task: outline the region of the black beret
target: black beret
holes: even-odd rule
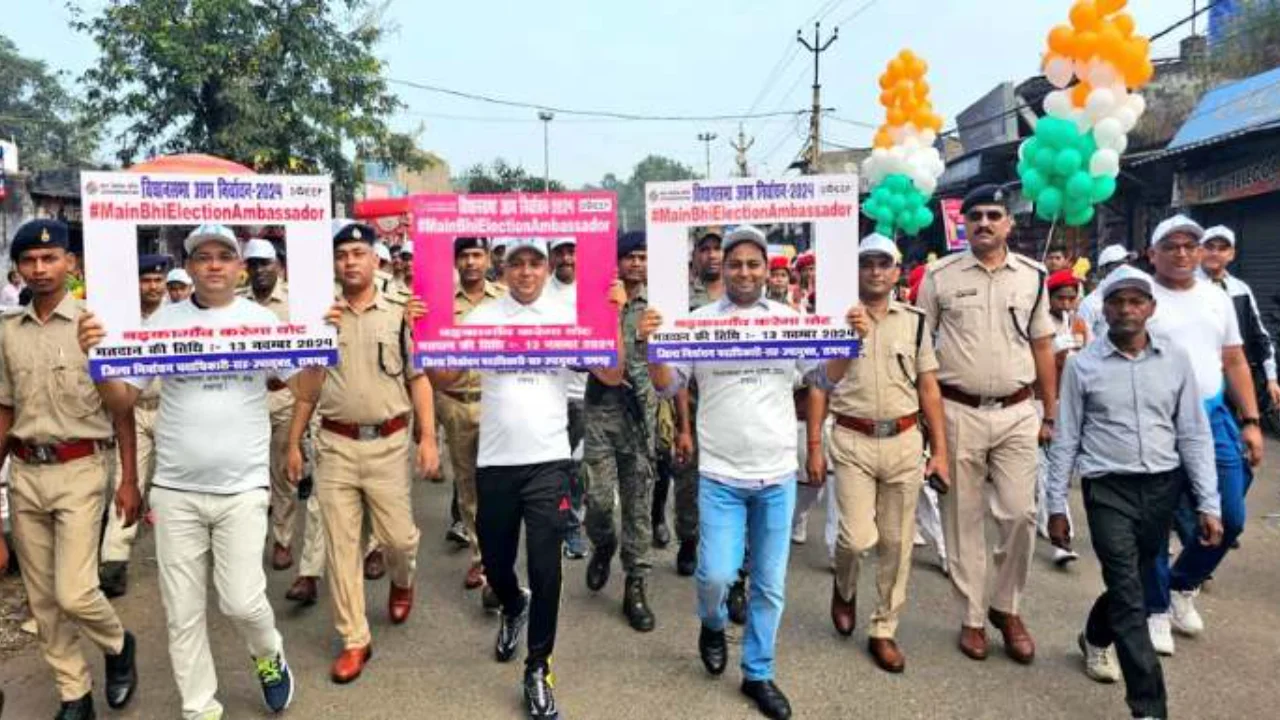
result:
[[[484,237],[456,237],[454,243],[454,253],[455,257],[464,251],[474,249],[479,249],[487,252],[489,249],[489,239]]]
[[[962,201],[961,213],[965,214],[973,207],[979,205],[999,205],[1008,208],[1008,194],[1000,185],[992,184],[983,184],[970,191]]]
[[[617,245],[617,255],[620,260],[633,252],[646,250],[647,246],[647,240],[645,231],[630,231],[622,235],[619,239]]]
[[[169,271],[170,261],[169,256],[157,254],[145,254],[138,257],[138,266],[139,276],[150,274],[165,274]]]
[[[26,250],[41,248],[60,248],[64,250],[69,250],[69,230],[66,224],[57,220],[37,219],[26,222],[18,228],[12,242],[10,252],[12,260],[17,261]]]
[[[345,226],[334,235],[333,241],[334,247],[350,242],[364,242],[372,246],[376,243],[376,233],[374,229],[367,225],[359,223],[352,223]]]

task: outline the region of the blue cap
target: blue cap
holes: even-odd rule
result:
[[[151,274],[155,274],[164,275],[168,273],[170,264],[170,259],[168,255],[152,254],[140,255],[138,259],[138,268],[139,276]]]
[[[617,257],[620,259],[625,257],[636,251],[643,251],[647,249],[647,237],[645,231],[628,231],[620,237],[617,244]]]
[[[17,261],[26,250],[41,248],[60,248],[66,251],[69,247],[69,233],[68,226],[60,221],[48,219],[35,219],[27,222],[20,226],[16,232],[10,249],[11,259]]]

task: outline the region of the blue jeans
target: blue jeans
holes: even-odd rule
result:
[[[711,630],[723,630],[728,620],[726,601],[730,585],[737,580],[745,552],[750,548],[748,615],[743,641],[742,668],[745,679],[755,681],[773,679],[776,637],[785,603],[785,582],[789,557],[791,520],[796,500],[796,484],[793,478],[781,484],[754,489],[737,488],[703,477],[699,483],[699,535],[697,579],[698,612],[703,626]]]
[[[1214,441],[1216,471],[1221,502],[1224,533],[1223,542],[1217,547],[1205,547],[1200,542],[1195,502],[1189,487],[1175,514],[1174,526],[1183,548],[1173,566],[1169,564],[1168,540],[1157,557],[1152,582],[1147,583],[1147,605],[1149,613],[1162,613],[1168,611],[1170,590],[1186,591],[1196,589],[1215,571],[1244,528],[1246,513],[1245,495],[1254,477],[1243,455],[1239,429],[1224,396],[1220,395],[1205,402]]]

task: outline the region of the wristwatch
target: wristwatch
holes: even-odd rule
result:
[[[1244,417],[1240,419],[1240,426],[1245,427],[1251,425],[1260,426],[1260,417]]]

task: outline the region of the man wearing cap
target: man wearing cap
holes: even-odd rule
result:
[[[549,297],[568,305],[576,318],[577,307],[576,264],[576,239],[572,237],[560,237],[548,242],[552,275],[545,289]],[[583,465],[578,462],[572,478],[571,502],[574,508],[566,534],[564,553],[568,559],[583,559],[587,552],[587,544],[582,527],[585,514],[585,484]],[[585,437],[584,412],[585,393],[587,386],[587,373],[575,373],[569,384],[569,441],[576,454]]]
[[[626,346],[626,382],[614,387],[591,377],[586,386],[584,465],[587,494],[586,528],[594,550],[585,576],[588,589],[599,592],[609,580],[612,559],[620,544],[614,521],[615,498],[620,507],[621,531],[621,559],[626,578],[622,609],[632,628],[640,632],[652,631],[656,622],[646,598],[646,583],[652,564],[650,555],[652,494],[655,480],[654,463],[656,400],[647,370],[647,346],[636,334],[640,318],[647,307],[647,240],[643,230],[625,233],[617,243],[618,273],[628,296],[621,314],[621,337]]]
[[[413,293],[414,269],[414,243],[406,240],[400,247],[398,255],[401,262],[399,274],[394,285],[390,290],[401,295],[408,296]]]
[[[1078,313],[1088,329],[1090,339],[1106,335],[1107,331],[1102,311],[1102,297],[1098,290],[1105,279],[1114,271],[1128,262],[1130,257],[1128,251],[1121,245],[1110,245],[1099,252],[1095,277],[1098,286],[1080,302]]]
[[[165,280],[166,290],[169,302],[175,304],[185,301],[190,297],[193,286],[192,280],[188,272],[182,268],[175,268],[168,273]]]
[[[133,414],[127,405],[114,402],[102,383],[96,388],[87,370],[87,359],[76,339],[76,323],[85,312],[81,302],[71,296],[65,283],[70,264],[67,226],[56,220],[32,220],[19,227],[10,246],[10,256],[34,298],[22,312],[5,316],[0,327],[0,437],[7,437],[11,457],[9,493],[13,538],[29,606],[36,621],[42,654],[53,672],[61,705],[57,720],[81,720],[94,717],[90,668],[79,647],[81,632],[104,653],[106,660],[105,696],[111,709],[123,708],[133,696],[137,681],[135,641],[99,588],[97,555],[114,436],[118,441],[121,472],[109,515],[127,528],[137,521],[140,508]]]
[[[108,512],[101,545],[99,575],[101,588],[108,598],[122,597],[127,591],[127,566],[138,528],[136,523],[126,527],[117,514]],[[154,467],[154,431],[159,402],[159,382],[150,384],[140,395],[134,409],[136,432],[137,473],[140,492],[145,495]],[[141,318],[144,325],[165,302],[165,279],[171,259],[166,255],[140,255],[139,260],[139,290]],[[114,476],[118,485],[122,477],[118,455]]]
[[[528,624],[528,643],[523,686],[526,715],[535,718],[558,718],[551,663],[557,629],[561,588],[561,544],[571,510],[568,494],[573,466],[568,436],[567,384],[573,371],[566,369],[481,371],[481,400],[476,483],[478,495],[477,529],[487,581],[501,603],[501,621],[495,645],[495,659],[505,663],[514,658],[524,628]],[[572,325],[575,321],[568,307],[546,295],[545,288],[551,271],[546,243],[538,237],[509,239],[505,253],[507,293],[476,308],[465,317],[464,324],[486,326],[541,325]],[[515,571],[521,523],[524,527],[530,591],[521,590]],[[625,346],[619,342],[619,367],[589,370],[601,381],[612,386],[624,382]],[[460,380],[461,371],[435,370],[429,373],[437,386],[449,386]],[[622,306],[621,287],[610,291],[610,302],[616,307]]]
[[[1168,718],[1165,689],[1160,664],[1147,629],[1144,600],[1152,570],[1165,549],[1175,510],[1189,481],[1195,496],[1204,545],[1217,547],[1223,538],[1209,424],[1197,387],[1191,359],[1181,347],[1147,330],[1147,323],[1158,309],[1151,280],[1140,271],[1123,267],[1101,285],[1108,332],[1068,361],[1063,376],[1058,425],[1050,455],[1049,492],[1050,532],[1057,541],[1068,540],[1067,494],[1073,472],[1082,476],[1084,502],[1091,534],[1106,589],[1093,605],[1078,643],[1086,661],[1086,675],[1099,682],[1110,683],[1124,677],[1128,704],[1134,718]]]
[[[891,239],[874,233],[860,242],[858,287],[861,305],[850,312],[850,322],[862,338],[860,358],[827,361],[816,375],[817,385],[830,393],[830,405],[836,426],[832,433],[831,447],[838,483],[835,489],[840,518],[830,616],[839,634],[848,637],[855,629],[857,581],[861,557],[875,547],[878,555],[877,574],[878,603],[871,617],[868,648],[878,667],[890,673],[903,672],[906,660],[894,639],[901,610],[905,603],[915,528],[915,508],[923,477],[936,475],[944,489],[949,481],[948,452],[940,390],[936,378],[938,364],[922,311],[890,299],[899,277],[900,252]],[[932,454],[926,464],[923,453],[924,438],[917,421],[923,412]]]
[[[791,277],[789,261],[785,256],[780,255],[770,258],[769,266],[769,275],[766,294],[768,300],[785,304],[791,304],[790,292],[791,284]]]
[[[1034,642],[1019,614],[1035,541],[1035,484],[1038,444],[1050,438],[1057,402],[1052,339],[1054,332],[1045,296],[1044,266],[1009,250],[1007,240],[1014,224],[1002,188],[985,184],[970,192],[962,203],[970,249],[931,263],[920,290],[919,305],[928,319],[926,331],[935,335],[951,465],[952,490],[943,498],[944,526],[951,578],[962,608],[961,651],[971,659],[984,660],[989,652],[985,627],[988,620],[1002,632],[1006,654],[1019,663],[1031,663],[1035,653]],[[994,593],[987,599],[989,546],[984,532],[989,508],[999,533],[994,555]],[[1038,419],[1033,384],[1044,407],[1043,419]]]
[[[813,313],[816,300],[816,255],[811,251],[807,251],[796,256],[795,265],[798,277],[794,302],[796,307],[803,313]]]
[[[463,584],[468,589],[478,588],[486,584],[476,525],[477,502],[476,487],[476,468],[480,423],[480,374],[473,371],[461,372],[454,382],[437,386],[436,411],[444,429],[445,441],[454,472],[455,490],[460,521],[450,532],[449,537],[462,539],[470,552],[470,564]],[[501,297],[503,290],[486,278],[490,260],[488,239],[483,237],[459,237],[454,240],[454,263],[460,282],[454,294],[453,315],[455,324],[462,324],[469,313],[481,305]]]
[[[1202,583],[1212,575],[1241,531],[1245,521],[1245,494],[1252,479],[1251,467],[1261,463],[1264,445],[1252,379],[1235,310],[1227,293],[1199,275],[1203,229],[1191,219],[1178,214],[1157,225],[1147,254],[1154,267],[1154,295],[1157,307],[1149,326],[1151,333],[1181,347],[1189,355],[1214,438],[1217,487],[1221,500],[1223,542],[1210,547],[1197,539],[1195,515],[1189,506],[1179,507],[1175,524],[1183,548],[1171,568],[1167,552],[1157,556],[1154,585],[1148,596],[1149,625],[1157,652],[1170,655],[1175,650],[1171,629],[1190,636],[1201,634],[1205,625],[1193,602]],[[1228,395],[1240,416],[1239,424],[1227,401]]]
[[[766,717],[782,719],[791,717],[790,703],[774,681],[775,641],[784,605],[790,529],[795,502],[797,470],[796,425],[792,388],[815,363],[801,359],[740,362],[649,364],[654,389],[669,397],[696,378],[700,395],[698,408],[699,464],[699,535],[697,575],[698,610],[701,621],[699,653],[708,672],[717,676],[726,669],[728,654],[725,634],[730,587],[737,582],[745,554],[749,552],[750,590],[742,648],[743,691]],[[767,247],[764,233],[752,225],[737,226],[724,240],[724,265],[728,278],[724,297],[693,312],[692,318],[798,316],[790,307],[763,298],[767,274]],[[651,307],[642,319],[641,336],[647,338],[663,323],[660,314]]]
[[[210,564],[221,611],[239,632],[247,647],[268,711],[281,712],[292,702],[295,686],[267,595],[261,556],[268,526],[270,429],[265,371],[245,371],[223,374],[173,375],[163,378],[155,434],[156,466],[148,501],[155,516],[156,555],[161,596],[166,613],[171,664],[182,701],[184,719],[221,717],[222,707],[216,698],[217,680],[206,625]],[[236,294],[236,282],[243,270],[239,243],[229,227],[207,223],[194,229],[184,241],[188,269],[195,281],[195,292],[187,302],[162,306],[148,325],[158,329],[201,327],[274,327],[280,322],[272,312]],[[114,401],[132,407],[138,395],[154,378],[144,377],[106,383]],[[107,332],[96,318],[88,314],[80,320],[79,345],[86,351],[101,342]],[[302,373],[286,370],[281,373],[297,392]]]
[[[1262,321],[1254,293],[1248,285],[1227,270],[1236,257],[1236,239],[1234,231],[1225,226],[1219,225],[1207,229],[1201,243],[1203,249],[1202,254],[1201,270],[1209,280],[1226,291],[1233,303],[1249,363],[1254,377],[1261,376],[1267,391],[1267,398],[1272,408],[1280,406],[1280,385],[1277,381],[1277,365],[1274,345],[1269,332]]]

